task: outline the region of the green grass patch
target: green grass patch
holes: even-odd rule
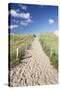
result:
[[[52,32],[43,32],[45,33],[41,33],[39,39],[43,48],[43,49],[45,52],[49,57],[52,65],[57,69],[58,69],[58,37]]]
[[[9,51],[10,59],[10,66],[11,68],[16,66],[16,65],[20,63],[25,54],[27,49],[30,49],[32,41],[33,41],[35,36],[32,34],[21,34],[19,35],[10,35],[10,53]],[[17,48],[19,48],[18,51],[19,49],[18,53],[19,51],[18,56],[18,60],[16,60],[16,52]]]

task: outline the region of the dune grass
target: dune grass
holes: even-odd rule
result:
[[[50,58],[51,63],[57,70],[58,68],[58,37],[52,32],[43,32],[45,33],[41,33],[39,39],[42,45],[43,49],[45,52]]]
[[[16,66],[16,65],[20,63],[20,62],[24,56],[25,54],[25,50],[30,48],[31,46],[31,44],[34,39],[34,35],[32,34],[22,34],[24,35],[21,34],[19,35],[10,35],[10,54],[9,52],[10,58],[10,66],[11,68]],[[18,59],[20,60],[16,60],[16,49],[19,48]]]

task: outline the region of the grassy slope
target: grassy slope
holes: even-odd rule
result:
[[[51,62],[54,66],[56,68],[58,68],[58,37],[55,35],[53,34],[55,33],[49,32],[45,33],[41,33],[40,38],[41,43],[43,48],[46,53],[50,58]],[[50,57],[51,49],[52,47],[52,55]]]
[[[27,43],[27,48],[28,50],[29,46],[32,42],[32,41],[34,38],[33,34],[27,34],[23,35],[10,35],[10,63],[11,65],[9,66],[13,67],[18,63],[20,62],[16,62],[16,50],[18,47],[22,47],[18,50],[20,50],[19,53],[19,59],[20,59],[25,55],[25,51],[26,45]]]

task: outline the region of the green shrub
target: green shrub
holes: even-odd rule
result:
[[[29,50],[31,47],[31,43],[27,43],[27,49]]]
[[[58,68],[58,55],[55,53],[53,53],[50,59],[51,60],[51,64],[53,64],[53,65],[57,70]]]
[[[15,66],[19,64],[19,61],[15,59],[13,62],[10,62],[10,68],[14,68]]]
[[[42,46],[42,48],[44,44],[42,40],[40,40]]]
[[[44,48],[45,53],[50,57],[50,48],[46,46]]]
[[[21,60],[25,55],[25,53],[26,45],[22,45],[19,49],[18,53],[19,63]]]
[[[46,43],[41,40],[41,44],[45,53],[50,57],[50,49],[46,44]]]
[[[10,53],[10,66],[12,69],[15,65],[16,67],[16,52],[12,52],[14,53]]]
[[[13,62],[16,58],[16,52],[12,52],[14,53],[10,53],[10,58],[11,62],[13,58]]]

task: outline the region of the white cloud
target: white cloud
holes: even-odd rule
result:
[[[30,17],[30,13],[20,13],[19,16],[24,19],[29,19]]]
[[[23,21],[22,21],[19,23],[23,26],[27,26],[29,24],[27,23]]]
[[[51,19],[48,20],[49,24],[54,24],[54,19],[49,18]]]
[[[20,7],[24,10],[28,9],[27,8],[27,6],[25,5],[20,5]]]
[[[57,30],[55,30],[54,33],[57,37],[59,35],[59,31]]]
[[[25,21],[25,22],[30,23],[32,22],[31,18],[30,18]]]
[[[32,18],[29,12],[26,13],[22,12],[19,13],[15,10],[11,10],[10,13],[12,16],[21,18],[22,20],[21,21],[13,19],[15,20],[12,20],[18,24],[19,23],[24,26],[26,26],[32,22]],[[10,26],[11,29],[16,27],[18,26]]]
[[[9,27],[10,29],[17,28],[19,26],[17,25],[10,25]]]
[[[16,9],[16,12],[20,12],[20,9]]]
[[[29,12],[25,13],[20,12],[22,13],[18,13],[14,10],[12,10],[11,9],[10,14],[15,17],[19,17],[23,19],[27,19],[31,18],[31,16]]]
[[[12,16],[17,17],[19,16],[15,10],[11,10],[10,13]]]
[[[20,23],[21,25],[26,26],[32,22],[33,21],[29,18],[30,19],[22,20]]]
[[[12,19],[14,23],[18,24],[20,21],[21,20]]]

